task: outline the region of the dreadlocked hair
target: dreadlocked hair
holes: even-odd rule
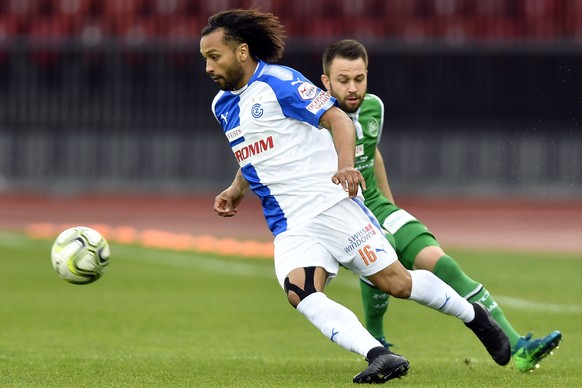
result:
[[[285,30],[278,17],[270,13],[265,13],[252,9],[234,9],[220,12],[210,17],[209,17],[207,26],[202,29],[201,36],[207,35],[218,29],[222,28],[224,32],[224,42],[233,47],[245,43],[249,46],[250,55],[253,59],[273,63],[277,62],[284,55],[284,46]]]

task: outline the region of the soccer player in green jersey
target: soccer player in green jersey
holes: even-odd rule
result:
[[[382,157],[378,145],[383,128],[384,108],[382,100],[378,97],[367,92],[368,55],[364,46],[356,40],[346,39],[333,44],[324,52],[322,82],[327,89],[338,101],[340,106],[352,119],[356,128],[356,145],[355,166],[362,174],[365,179],[367,188],[363,193],[366,205],[373,213],[386,231],[389,238],[393,244],[400,260],[407,269],[421,269],[430,270],[470,302],[479,301],[485,305],[510,339],[514,363],[519,370],[526,371],[534,369],[542,359],[558,346],[562,336],[559,331],[554,331],[542,338],[532,338],[531,333],[521,336],[512,326],[497,303],[483,285],[466,275],[455,260],[444,252],[435,238],[423,223],[405,210],[396,206],[392,195]],[[384,337],[383,317],[388,307],[388,295],[378,289],[365,279],[360,279],[366,326],[370,333],[386,346],[390,346]]]

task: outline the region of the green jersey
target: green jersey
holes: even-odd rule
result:
[[[382,226],[389,214],[399,209],[384,196],[378,187],[375,175],[374,168],[375,151],[380,139],[382,133],[384,117],[384,106],[382,100],[375,95],[367,93],[360,107],[355,113],[349,114],[356,128],[356,143],[355,166],[362,174],[366,182],[367,190],[363,191],[364,198],[366,207],[371,210]]]
[[[439,245],[426,226],[409,213],[394,204],[382,194],[378,186],[374,169],[375,152],[381,136],[384,122],[384,105],[380,98],[372,94],[366,94],[362,104],[356,113],[349,114],[356,128],[356,143],[355,166],[361,173],[365,180],[367,189],[363,193],[365,206],[374,214],[382,227],[393,235],[393,239],[387,235],[394,247],[400,260],[406,268],[412,269],[415,258],[418,252],[427,245]]]

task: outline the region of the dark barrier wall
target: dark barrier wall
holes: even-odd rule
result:
[[[4,130],[32,128],[54,130],[95,128],[100,131],[143,131],[164,129],[170,131],[206,131],[217,126],[208,109],[217,89],[204,72],[204,64],[195,46],[181,47],[144,47],[137,49],[104,46],[90,51],[73,45],[61,51],[8,48],[0,57],[0,124]],[[463,124],[463,131],[484,125],[545,128],[551,122],[551,131],[578,129],[582,107],[582,48],[575,46],[560,50],[487,49],[459,50],[445,47],[413,50],[386,45],[370,46],[370,91],[381,96],[387,108],[388,120],[398,126],[425,129]],[[298,69],[319,86],[321,72],[320,57],[324,46],[291,46],[282,62]]]
[[[120,46],[113,43],[89,47],[73,44],[56,47],[29,43],[0,46],[0,190],[142,190],[214,190],[229,182],[236,168],[225,139],[210,112],[210,104],[218,89],[205,74],[197,44]],[[437,42],[418,46],[386,41],[368,44],[370,59],[369,89],[383,98],[386,106],[386,125],[381,147],[385,152],[391,178],[401,192],[459,194],[514,193],[536,195],[547,193],[570,196],[582,194],[582,167],[579,160],[582,153],[582,49],[575,43],[556,43],[552,45],[474,45],[460,48]],[[325,45],[291,41],[283,62],[300,70],[315,83],[319,84],[321,53]]]
[[[557,43],[552,47],[526,46],[517,45],[505,46],[473,46],[460,49],[436,42],[418,47],[387,43],[368,45],[370,59],[369,74],[369,91],[380,95],[384,100],[390,119],[402,126],[436,127],[457,123],[515,123],[522,126],[548,121],[570,129],[580,124],[582,109],[582,47],[575,45],[561,45]],[[308,53],[292,50],[293,54],[287,55],[287,63],[300,69],[315,82],[319,82],[322,47]]]

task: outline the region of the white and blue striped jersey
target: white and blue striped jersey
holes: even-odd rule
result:
[[[249,82],[244,88],[236,91],[219,91],[212,103],[212,111],[222,127],[236,159],[240,164],[242,173],[253,191],[261,199],[264,215],[270,230],[275,236],[304,221],[312,218],[349,196],[340,185],[336,185],[330,180],[338,168],[338,159],[331,136],[328,131],[320,128],[319,121],[324,112],[338,103],[327,92],[315,86],[300,73],[292,68],[270,64],[261,61]]]

